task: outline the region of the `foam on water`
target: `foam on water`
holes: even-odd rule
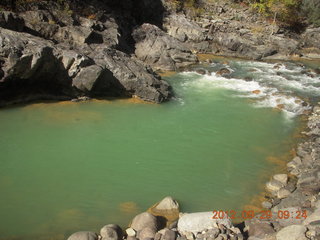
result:
[[[199,91],[210,91],[221,88],[227,89],[233,91],[233,95],[236,97],[248,98],[253,100],[252,106],[256,107],[271,108],[275,108],[282,111],[289,118],[302,114],[306,110],[310,109],[310,106],[306,99],[302,99],[301,95],[309,97],[316,97],[320,96],[320,79],[319,75],[306,74],[305,67],[292,63],[277,64],[272,63],[247,61],[234,61],[221,66],[230,70],[230,74],[224,77],[215,73],[216,69],[212,71],[208,71],[203,75],[191,71],[182,73],[181,74],[192,80],[185,81],[182,87],[192,87]],[[218,64],[211,64],[212,68]],[[246,76],[248,80],[244,80]]]

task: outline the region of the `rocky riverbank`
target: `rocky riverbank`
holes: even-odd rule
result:
[[[110,224],[103,227],[99,234],[92,232],[78,232],[71,235],[67,240],[120,240],[124,239],[131,240],[148,240],[152,239],[159,240],[239,240],[243,239],[256,240],[316,240],[320,238],[320,117],[320,106],[315,106],[307,121],[308,132],[304,132],[306,138],[297,146],[296,155],[288,164],[288,174],[275,174],[266,185],[266,189],[271,195],[262,204],[263,212],[254,212],[254,216],[250,217],[250,211],[244,211],[243,219],[249,218],[236,226],[232,224],[233,212],[217,214],[213,212],[185,213],[180,212],[178,203],[172,197],[167,197],[147,210],[134,218],[127,229],[121,229],[118,225]]]

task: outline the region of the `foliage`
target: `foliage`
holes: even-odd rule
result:
[[[267,16],[272,17],[273,17],[276,22],[276,20],[288,25],[294,25],[300,22],[301,20],[299,13],[299,9],[301,4],[301,0],[254,0],[254,2],[251,2],[251,6],[256,9],[261,13]]]
[[[204,11],[199,5],[198,0],[166,0],[170,3],[174,10],[178,12],[181,11],[187,12],[194,17],[200,16],[203,12]]]
[[[318,0],[302,0],[301,8],[303,16],[305,16],[307,19],[309,23],[313,24],[317,27],[320,27],[320,1]]]

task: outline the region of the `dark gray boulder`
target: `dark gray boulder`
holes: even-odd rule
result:
[[[94,60],[98,64],[109,70],[113,75],[116,81],[113,83],[119,87],[119,91],[125,92],[129,96],[136,96],[144,100],[159,103],[168,100],[172,94],[170,85],[165,81],[163,80],[149,68],[144,65],[136,59],[132,58],[128,55],[122,52],[116,50],[103,47],[96,48],[96,50],[90,55]]]
[[[119,51],[102,46],[98,47],[88,56],[80,49],[68,50],[66,46],[62,44],[56,45],[52,42],[26,33],[16,32],[6,29],[0,28],[0,59],[1,63],[0,70],[0,104],[2,105],[13,99],[19,99],[20,103],[24,101],[22,95],[27,96],[31,96],[35,99],[52,99],[56,99],[57,96],[69,99],[84,95],[112,97],[123,96],[131,97],[136,96],[144,100],[155,102],[159,103],[169,99],[172,93],[170,85],[137,59]],[[85,46],[83,49],[88,50]]]
[[[181,67],[184,67],[197,62],[198,61],[196,55],[191,52],[184,44],[161,30],[161,29],[154,25],[148,24],[144,24],[133,31],[133,37],[136,43],[135,46],[135,53],[138,58],[139,59],[156,69],[169,70],[175,70]]]

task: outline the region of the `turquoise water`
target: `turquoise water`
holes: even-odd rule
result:
[[[279,86],[263,86],[261,78],[248,82],[239,79],[218,77],[214,74],[200,75],[193,72],[189,72],[166,77],[173,85],[177,98],[161,105],[141,103],[129,100],[93,101],[78,103],[44,103],[0,110],[0,194],[0,239],[63,239],[73,232],[80,230],[89,230],[98,231],[104,224],[115,223],[125,227],[133,216],[143,211],[167,195],[171,195],[179,201],[184,212],[218,210],[239,210],[263,189],[263,185],[275,167],[273,159],[281,159],[292,148],[294,141],[292,137],[300,123],[298,115],[308,107],[302,105],[297,92],[290,85],[284,95],[275,93]],[[233,62],[226,66],[236,70],[245,69],[245,63]],[[277,110],[272,104],[273,96],[279,96],[282,100],[275,103],[286,105]],[[262,92],[258,94],[251,93],[258,88]],[[206,66],[207,71],[218,66]],[[316,98],[317,94],[307,92]]]

